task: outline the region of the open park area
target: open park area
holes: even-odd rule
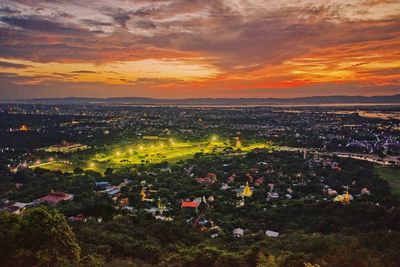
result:
[[[145,164],[155,164],[163,162],[176,163],[182,160],[193,158],[197,153],[208,154],[212,153],[235,154],[245,153],[253,150],[257,148],[263,149],[272,148],[272,144],[257,142],[243,142],[237,139],[233,140],[222,140],[215,136],[211,136],[208,140],[194,141],[181,141],[171,138],[148,140],[139,140],[129,141],[125,140],[110,146],[105,146],[97,148],[93,151],[79,151],[72,154],[59,156],[57,159],[47,160],[41,160],[29,167],[34,168],[38,167],[54,171],[71,172],[77,167],[87,170],[93,170],[102,173],[108,168],[119,169],[132,167],[132,165]]]

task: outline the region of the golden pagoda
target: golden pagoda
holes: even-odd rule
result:
[[[348,204],[346,205],[350,204],[351,197],[348,191],[346,191],[346,193],[343,198],[343,204]]]
[[[246,182],[246,185],[244,189],[242,194],[244,198],[245,197],[251,197],[253,193],[252,192],[249,186],[248,182]]]
[[[342,195],[337,195],[333,200],[333,201],[342,203],[343,204],[349,205],[352,198],[352,197],[347,190],[346,193]]]
[[[337,195],[333,200],[333,201],[343,203],[344,197],[343,195]]]
[[[140,192],[140,196],[142,201],[144,201],[146,198],[146,194],[143,188],[142,188]]]

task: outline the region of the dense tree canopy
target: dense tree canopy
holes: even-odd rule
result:
[[[74,235],[64,216],[56,210],[42,207],[28,210],[22,216],[18,216],[4,212],[0,212],[0,251],[2,260],[5,266],[49,266],[60,265],[70,263],[78,263],[80,256],[80,248]]]

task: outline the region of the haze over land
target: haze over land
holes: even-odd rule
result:
[[[350,104],[354,105],[361,104],[395,104],[393,105],[400,104],[400,95],[394,95],[390,96],[373,96],[369,97],[363,96],[318,96],[291,98],[207,98],[163,99],[136,97],[97,98],[76,97],[58,98],[38,98],[23,100],[9,100],[4,102],[19,103],[29,103],[58,104],[120,104],[143,105],[209,105],[213,106],[222,105],[227,105],[231,106],[236,105],[307,105],[322,104],[320,105]]]
[[[157,98],[238,97],[291,97],[323,95],[391,95],[400,93],[400,30],[400,2],[388,0],[380,1],[369,0],[303,1],[199,1],[171,0],[153,1],[142,0],[134,1],[92,1],[3,0],[0,5],[0,98],[9,99],[48,97],[119,97],[136,96]]]

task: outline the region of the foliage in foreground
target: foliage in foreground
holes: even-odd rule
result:
[[[174,223],[156,222],[143,218],[133,219],[129,216],[122,216],[103,223],[91,222],[76,224],[73,231],[64,218],[57,210],[40,207],[27,210],[21,217],[5,212],[0,213],[0,254],[3,266],[199,266],[258,266],[346,266],[399,266],[400,258],[397,252],[400,236],[399,232],[359,233],[348,234],[344,232],[329,235],[305,233],[297,231],[288,233],[278,238],[269,238],[259,235],[250,235],[238,240],[227,237],[223,240],[203,238],[196,232]]]
[[[50,210],[43,207],[28,210],[21,216],[19,216],[5,212],[0,212],[0,257],[4,266],[49,266],[70,264],[77,263],[80,257],[80,248],[77,243],[75,236],[63,215],[56,210]]]

